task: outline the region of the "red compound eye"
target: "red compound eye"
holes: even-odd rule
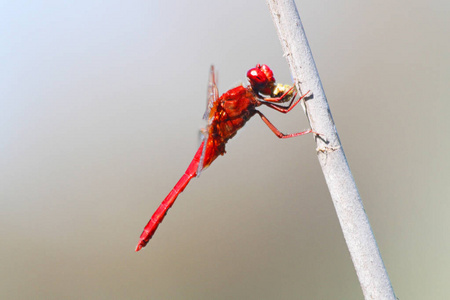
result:
[[[267,82],[267,78],[265,74],[260,69],[256,68],[253,68],[248,71],[247,76],[249,79],[251,85],[263,85]]]
[[[247,73],[247,77],[252,88],[255,92],[269,95],[272,91],[273,84],[275,81],[272,70],[266,65],[258,65],[254,68],[250,69]]]
[[[260,66],[260,68],[266,76],[269,82],[275,82],[275,78],[274,78],[272,70],[266,65],[264,64]]]

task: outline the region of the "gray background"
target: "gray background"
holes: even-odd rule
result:
[[[291,83],[291,77],[265,1],[45,1],[1,1],[0,14],[0,299],[362,299],[362,294],[315,153],[315,144],[311,136],[281,141],[256,117],[227,146],[228,153],[220,158],[185,190],[148,246],[138,254],[133,251],[145,223],[188,166],[196,150],[205,102],[209,65],[214,63],[219,72],[219,92],[223,92],[244,80],[247,70],[260,62],[271,66],[278,82]],[[450,55],[449,30],[450,1],[434,1],[296,1],[347,156],[397,296],[401,299],[448,299],[450,295],[450,271],[449,138]],[[309,128],[300,107],[287,115],[262,110],[285,133]]]

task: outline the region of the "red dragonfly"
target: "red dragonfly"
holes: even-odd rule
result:
[[[257,64],[255,68],[250,69],[247,73],[249,85],[245,87],[241,85],[231,89],[219,97],[216,82],[216,74],[212,65],[209,78],[207,107],[203,118],[207,121],[207,128],[202,130],[203,135],[201,144],[188,168],[180,179],[155,212],[141,234],[140,239],[135,251],[142,249],[149,241],[164,218],[168,210],[193,177],[199,176],[201,171],[205,169],[220,155],[225,154],[225,145],[249,119],[256,114],[260,116],[264,123],[280,138],[289,138],[315,132],[311,130],[290,134],[283,134],[256,108],[263,105],[283,113],[289,113],[309,92],[301,96],[294,103],[297,93],[292,86],[276,84],[272,70],[266,65]],[[289,102],[289,105],[280,105],[285,102]]]

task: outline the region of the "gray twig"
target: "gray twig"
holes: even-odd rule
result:
[[[317,146],[317,153],[329,191],[358,277],[360,282],[365,299],[389,299],[396,300],[395,295],[385,268],[353,177],[350,170],[332,118],[325,94],[296,6],[293,0],[267,0],[278,34],[284,53],[289,65],[296,85],[299,91],[303,93],[311,91],[313,97],[305,103],[305,110],[312,129],[322,135],[316,136]]]

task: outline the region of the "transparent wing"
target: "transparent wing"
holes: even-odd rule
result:
[[[212,65],[210,69],[210,73],[209,77],[207,93],[207,104],[205,112],[203,118],[204,120],[209,121],[211,113],[211,110],[218,99],[219,98],[217,85],[216,82],[216,78],[217,76],[215,72],[214,66]]]
[[[208,140],[207,134],[206,134],[202,131],[201,143],[203,143],[202,152],[198,166],[197,170],[197,174],[196,177],[200,177],[200,175],[203,169],[203,166],[206,149],[207,144]]]
[[[212,120],[212,117],[214,114],[216,103],[219,97],[218,92],[216,81],[217,73],[216,75],[214,67],[212,64],[210,71],[207,92],[207,103],[205,112],[202,118],[207,122],[206,129],[201,130],[202,137],[201,138],[201,142],[203,142],[203,148],[202,153],[198,167],[197,172],[197,177],[199,177],[203,168],[203,164],[207,145],[208,141],[208,134],[209,130],[208,130]]]

